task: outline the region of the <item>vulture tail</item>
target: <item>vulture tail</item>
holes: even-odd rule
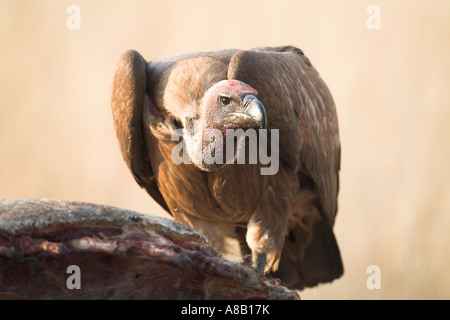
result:
[[[283,251],[281,257],[279,269],[275,272],[270,275],[280,279],[283,285],[300,290],[306,287],[312,287],[320,283],[330,282],[339,277],[343,274],[343,267],[339,249],[333,232],[324,220],[318,218],[315,222],[310,243],[306,248],[302,249],[298,242],[302,238],[302,230],[298,228],[291,230],[285,240]]]

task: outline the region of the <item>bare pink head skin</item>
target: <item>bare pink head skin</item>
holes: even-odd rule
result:
[[[201,143],[195,149],[203,154],[206,147],[209,150],[222,150],[225,156],[225,134],[227,129],[241,129],[245,130],[251,128],[257,129],[266,127],[266,113],[263,105],[257,98],[258,92],[250,86],[238,80],[223,80],[210,87],[205,94],[201,102],[199,110],[199,125],[194,133],[196,144]],[[201,170],[208,171],[214,171],[220,168],[225,164],[214,164],[197,163],[197,165]],[[223,135],[222,141],[219,139],[211,139],[211,134],[217,133],[217,130],[221,131]]]

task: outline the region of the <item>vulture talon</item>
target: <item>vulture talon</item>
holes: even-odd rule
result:
[[[266,259],[267,255],[266,252],[260,252],[262,253],[258,253],[256,259],[256,269],[259,273],[264,274],[264,271],[266,263]]]

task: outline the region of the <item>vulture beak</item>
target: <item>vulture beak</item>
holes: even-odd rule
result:
[[[255,96],[251,95],[244,96],[243,102],[244,108],[243,112],[234,112],[229,114],[228,118],[235,124],[241,127],[256,127],[260,128],[265,129],[267,125],[266,111],[263,105]]]

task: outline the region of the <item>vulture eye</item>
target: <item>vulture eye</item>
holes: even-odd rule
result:
[[[231,102],[232,101],[231,98],[223,96],[221,96],[220,99],[220,103],[224,106],[228,106]]]

